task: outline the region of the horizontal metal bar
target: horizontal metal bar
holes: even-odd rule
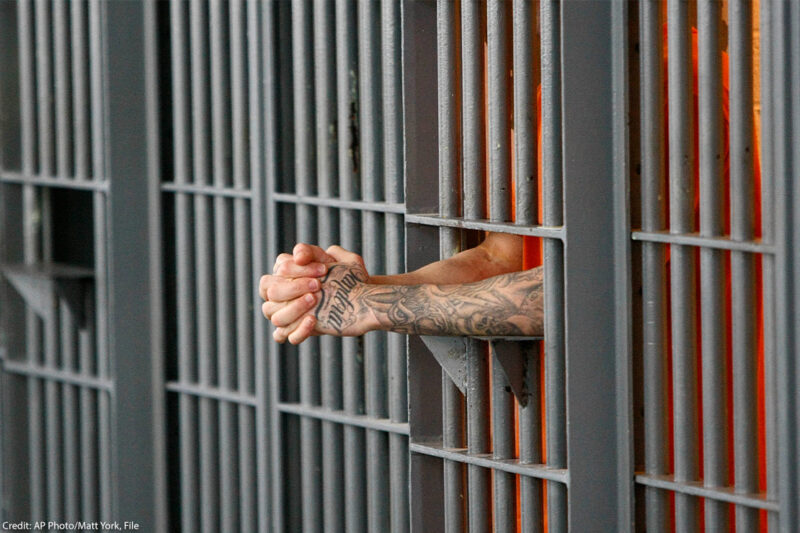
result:
[[[418,443],[410,443],[409,452],[417,453],[463,463],[525,476],[558,482],[569,485],[569,473],[567,469],[558,469],[547,467],[546,465],[521,463],[518,459],[494,459],[492,453],[473,454],[467,453],[465,448],[449,449],[440,447],[436,445],[429,445]]]
[[[248,199],[252,197],[252,192],[248,189],[244,189],[228,187],[219,187],[208,185],[197,185],[185,183],[166,182],[162,184],[162,190],[169,192],[173,192],[220,197],[239,198],[246,198]]]
[[[694,233],[686,234],[672,234],[665,232],[648,232],[636,231],[631,233],[631,238],[635,241],[653,242],[671,244],[685,245],[716,249],[738,251],[765,254],[775,254],[775,247],[770,244],[763,243],[759,240],[747,241],[736,241],[726,237],[702,237]]]
[[[184,383],[174,381],[167,382],[165,386],[168,391],[185,394],[243,405],[247,405],[255,407],[258,405],[256,397],[253,395],[245,394],[234,391],[202,385]]]
[[[335,198],[331,198],[299,195],[288,193],[282,193],[274,192],[270,198],[277,203],[288,203],[317,206],[385,213],[394,213],[401,214],[405,213],[405,206],[401,203],[378,202],[351,200],[346,200]]]
[[[511,223],[493,222],[484,219],[472,220],[467,220],[461,217],[449,218],[433,214],[408,214],[404,217],[407,223],[441,227],[449,227],[473,230],[478,230],[507,233],[528,236],[559,239],[563,241],[564,235],[563,227],[557,226],[531,226],[519,225]]]
[[[676,482],[673,475],[657,475],[637,474],[634,479],[639,484],[680,493],[756,508],[776,512],[780,510],[779,502],[766,499],[763,495],[735,493],[733,488],[716,488],[704,487],[701,481],[693,482]]]
[[[7,183],[31,185],[43,187],[51,187],[67,189],[99,191],[104,192],[108,190],[108,180],[76,180],[70,177],[62,176],[57,176],[31,175],[22,173],[8,172],[0,173],[0,182]]]
[[[114,388],[112,380],[105,379],[88,376],[75,372],[65,371],[39,365],[15,361],[7,359],[3,361],[2,370],[8,373],[33,377],[42,379],[48,381],[52,381],[111,392]]]
[[[409,435],[409,423],[404,423],[392,422],[388,419],[380,418],[364,415],[353,415],[342,411],[334,410],[323,407],[310,406],[291,403],[278,403],[277,407],[280,412],[332,422],[341,424],[403,435]]]

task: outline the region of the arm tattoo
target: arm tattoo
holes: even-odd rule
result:
[[[440,335],[541,335],[543,330],[543,306],[542,267],[530,270],[496,276],[477,282],[455,285],[433,285],[397,286],[367,285],[363,293],[356,297],[362,300],[361,307],[369,309],[375,314],[383,329],[405,333]]]

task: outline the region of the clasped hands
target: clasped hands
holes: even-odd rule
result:
[[[293,344],[299,344],[312,335],[319,334],[346,335],[361,335],[372,328],[373,316],[360,298],[366,288],[369,276],[361,256],[337,246],[332,246],[325,250],[317,246],[300,243],[294,247],[292,254],[284,253],[277,257],[272,274],[262,276],[259,285],[260,297],[265,300],[262,309],[264,316],[271,321],[276,328],[272,336],[279,344],[288,341]]]

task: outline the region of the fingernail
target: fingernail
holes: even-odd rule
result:
[[[319,288],[319,282],[316,280],[311,280],[308,285],[310,290],[315,291]]]
[[[317,266],[316,271],[317,271],[319,275],[325,274],[326,270],[326,266],[323,264],[321,264]]]
[[[308,303],[313,303],[315,299],[313,295],[311,294],[307,294],[305,297],[305,301]]]

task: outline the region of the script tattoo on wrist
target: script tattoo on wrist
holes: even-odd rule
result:
[[[366,273],[346,265],[332,265],[322,281],[321,299],[316,308],[315,315],[319,322],[341,334],[350,326],[354,324],[359,316],[359,312],[354,303],[356,295],[367,279]]]

